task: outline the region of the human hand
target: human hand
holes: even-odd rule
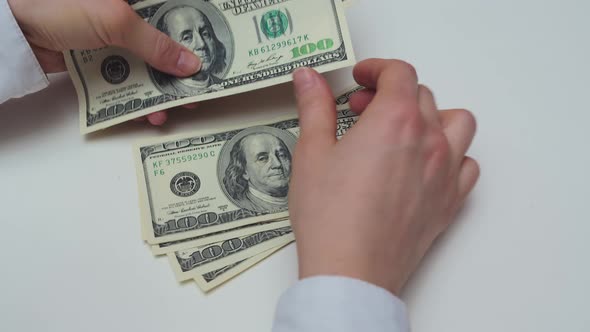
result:
[[[73,49],[93,49],[109,46],[115,46],[127,49],[156,69],[180,77],[190,76],[200,69],[200,59],[192,52],[173,40],[139,17],[124,0],[8,0],[9,5],[20,27],[45,73],[63,72],[67,69],[61,52]],[[159,125],[164,123],[167,117],[165,112],[157,112],[146,116],[152,124]]]
[[[477,181],[479,174],[478,163],[465,155],[475,134],[476,125],[474,117],[466,110],[438,111],[432,94],[426,87],[418,85],[415,70],[403,61],[372,59],[359,63],[354,70],[355,81],[368,88],[352,96],[351,107],[356,113],[362,113],[357,123],[337,142],[336,135],[336,113],[332,93],[325,80],[312,69],[301,69],[294,74],[294,80],[301,130],[294,156],[289,199],[289,211],[298,245],[300,278],[322,275],[341,275],[366,281],[384,288],[397,295],[434,241],[449,225]]]

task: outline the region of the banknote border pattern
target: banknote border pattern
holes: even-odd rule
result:
[[[240,240],[246,244],[253,242],[251,246],[244,246],[233,250],[229,252],[222,252],[221,254],[224,258],[246,250],[261,243],[267,242],[271,240],[279,238],[285,235],[294,233],[290,225],[288,226],[277,229],[269,230],[249,235]],[[212,257],[213,260],[195,261],[192,255],[186,258],[180,257],[179,252],[175,252],[174,255],[182,272],[184,273],[192,271],[195,269],[219,259],[219,257]],[[206,250],[209,248],[200,248],[196,251],[201,252]],[[219,246],[221,245],[215,244],[211,246]],[[229,238],[226,242],[231,240]]]

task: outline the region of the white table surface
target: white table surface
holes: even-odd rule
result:
[[[414,331],[490,332],[505,331],[590,331],[590,241],[590,147],[590,83],[590,3],[586,0],[455,0],[435,1],[361,0],[347,13],[358,60],[370,57],[393,57],[408,60],[417,67],[422,82],[433,88],[441,108],[463,107],[474,111],[480,127],[471,152],[481,163],[482,177],[467,206],[455,224],[430,253],[402,296],[409,309]],[[294,111],[290,84],[202,104],[198,111],[175,110],[163,130],[138,123],[123,124],[87,139],[79,134],[77,98],[67,75],[52,76],[52,85],[41,93],[0,105],[0,195],[2,239],[0,243],[0,331],[269,331],[277,298],[298,278],[294,244],[205,297],[195,285],[178,285],[165,258],[155,259],[140,239],[135,172],[130,146],[137,138],[208,128],[246,119],[263,119]],[[327,74],[336,92],[352,83],[349,69]]]

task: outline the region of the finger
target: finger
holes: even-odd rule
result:
[[[375,95],[375,90],[363,89],[351,95],[350,98],[349,104],[352,111],[357,114],[362,114],[362,113],[372,101]]]
[[[198,103],[188,103],[190,104],[186,104],[182,106],[183,108],[192,110],[197,108],[198,107]]]
[[[407,101],[411,100],[416,101],[418,92],[418,80],[416,71],[412,66],[404,62],[396,60],[374,59],[370,59],[361,62],[356,65],[353,71],[354,78],[358,84],[377,91],[374,100],[375,103],[383,105],[394,106],[398,104],[406,105]]]
[[[129,6],[125,6],[127,14],[120,16],[127,20],[124,24],[124,28],[119,30],[113,30],[115,35],[111,38],[115,46],[124,47],[143,59],[151,66],[163,72],[176,76],[184,77],[192,75],[199,71],[201,64],[200,59],[192,52],[173,40],[164,33],[160,31],[139,17]]]
[[[157,112],[147,115],[148,120],[152,125],[159,126],[163,125],[167,120],[167,113],[164,111],[159,111],[161,112]]]
[[[332,92],[325,79],[313,69],[307,68],[300,68],[294,72],[295,98],[296,96],[300,125],[300,139],[320,145],[330,145],[336,143],[336,107]]]
[[[438,111],[434,97],[430,89],[423,85],[419,85],[418,92],[418,102],[420,110],[424,118],[428,124],[439,129],[441,126]]]
[[[458,201],[460,205],[462,205],[471,191],[472,191],[476,184],[479,178],[480,174],[480,168],[477,162],[473,159],[469,157],[465,157],[462,162],[461,165],[458,178]]]
[[[133,121],[138,122],[144,122],[147,118],[144,116],[141,117],[133,119]]]
[[[443,130],[449,142],[451,150],[453,166],[459,166],[463,159],[473,140],[476,130],[476,121],[473,115],[469,111],[458,109],[442,111],[440,113],[441,122]]]
[[[31,44],[31,48],[33,51],[41,67],[46,74],[57,73],[63,72],[67,70],[65,63],[62,53],[35,46],[34,44]]]

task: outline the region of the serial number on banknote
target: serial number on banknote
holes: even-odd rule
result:
[[[133,2],[133,8],[144,20],[193,52],[201,61],[201,70],[189,77],[177,77],[160,71],[148,65],[141,59],[122,48],[108,47],[95,50],[72,50],[64,54],[67,66],[77,91],[79,102],[81,133],[90,133],[138,117],[184,104],[222,97],[262,88],[290,81],[293,71],[301,67],[313,67],[320,73],[349,66],[355,63],[350,36],[344,16],[342,0],[249,0],[233,1],[211,0],[146,0]]]

